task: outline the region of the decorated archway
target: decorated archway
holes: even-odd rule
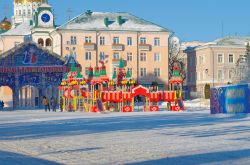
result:
[[[62,79],[64,73],[68,71],[67,61],[60,56],[56,54],[51,52],[35,43],[31,42],[28,43],[24,43],[17,46],[9,51],[4,53],[0,55],[0,86],[9,86],[13,91],[13,108],[17,109],[21,107],[42,107],[42,97],[49,94],[49,97],[53,96],[57,96],[58,91],[57,87],[60,83]],[[23,100],[25,95],[29,93],[32,100],[28,101],[27,97],[25,102]]]

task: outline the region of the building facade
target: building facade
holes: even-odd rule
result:
[[[243,57],[246,53],[246,44],[250,39],[249,37],[224,37],[226,38],[219,39],[213,42],[204,44],[205,45],[194,47],[196,48],[188,49],[186,51],[188,59],[187,63],[188,77],[187,82],[189,91],[197,96],[204,96],[204,88],[207,83],[212,87],[229,84],[233,83],[234,71],[236,65],[239,59]]]
[[[166,29],[127,13],[91,12],[89,11],[80,15],[61,26],[57,28],[57,30],[52,33],[54,40],[54,51],[63,56],[69,55],[71,51],[75,52],[77,61],[83,66],[83,74],[85,74],[85,70],[90,66],[96,66],[101,60],[107,65],[107,73],[111,78],[115,69],[119,63],[119,59],[122,58],[127,66],[132,72],[132,77],[136,79],[143,84],[151,84],[153,80],[157,81],[160,85],[166,85],[168,82],[168,47],[169,31]]]

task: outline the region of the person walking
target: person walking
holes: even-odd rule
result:
[[[56,102],[54,98],[52,97],[51,96],[50,104],[53,112],[56,112]]]
[[[45,110],[46,113],[48,109],[50,111],[49,103],[48,98],[47,99],[44,95],[43,99],[43,103]]]

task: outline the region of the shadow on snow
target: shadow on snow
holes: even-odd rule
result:
[[[169,129],[164,132],[167,132],[160,135],[165,136],[165,135],[172,136],[170,135],[178,136],[186,136],[203,137],[216,136],[230,134],[237,134],[242,132],[246,132],[250,131],[250,127],[245,126],[241,127],[229,127],[231,126],[220,128],[210,128],[209,126],[213,125],[217,125],[221,123],[227,123],[247,121],[247,117],[246,119],[235,120],[235,117],[218,118],[212,115],[195,113],[184,113],[174,114],[168,113],[164,114],[137,116],[107,117],[95,118],[74,119],[60,120],[54,120],[50,121],[22,123],[2,124],[0,126],[0,140],[10,140],[33,139],[39,139],[48,137],[65,136],[81,135],[88,134],[113,132],[118,131],[122,132],[126,132],[143,131],[155,129]],[[185,131],[179,132],[174,130],[174,128],[186,128],[188,127],[192,128]],[[206,128],[197,130],[193,130],[193,128],[203,126]]]
[[[62,164],[51,161],[38,158],[28,156],[17,153],[9,152],[0,150],[0,164],[3,165],[11,165],[15,164],[24,165],[28,164],[41,165],[60,165]]]
[[[181,165],[188,165],[192,164],[193,165],[197,165],[209,163],[215,163],[219,164],[219,162],[227,161],[228,162],[232,161],[236,161],[239,159],[241,159],[246,158],[250,156],[250,149],[242,149],[244,150],[229,151],[225,151],[209,153],[196,154],[192,155],[181,156],[166,158],[164,158],[156,160],[151,160],[142,162],[130,163],[126,165],[143,165],[162,164],[168,164],[172,165],[176,164]],[[239,162],[238,162],[239,164],[241,163]]]

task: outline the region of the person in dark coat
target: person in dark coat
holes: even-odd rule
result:
[[[56,100],[52,97],[51,96],[50,104],[53,112],[56,112]]]
[[[61,96],[59,102],[61,112],[63,112],[63,98]]]

